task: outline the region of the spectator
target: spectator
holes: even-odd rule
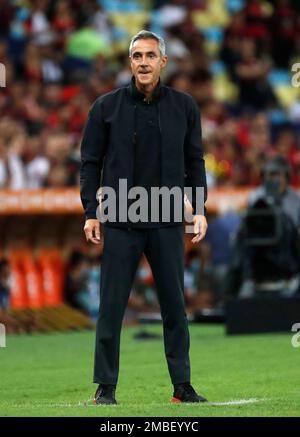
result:
[[[52,27],[56,34],[56,41],[57,45],[60,49],[64,49],[67,37],[75,30],[76,26],[76,21],[73,13],[71,9],[70,2],[66,0],[61,0],[55,4],[54,9],[54,13],[51,22]]]
[[[205,242],[207,258],[206,263],[206,268],[211,279],[212,284],[215,296],[215,303],[218,305],[222,305],[225,299],[226,287],[225,281],[228,273],[229,265],[232,255],[232,238],[241,221],[240,214],[234,211],[228,211],[217,217],[216,217],[210,222]]]
[[[272,19],[271,29],[272,33],[272,40],[274,41],[272,49],[272,57],[278,68],[288,68],[292,53],[294,48],[294,44],[296,37],[296,16],[291,4],[290,0],[276,0],[275,4],[274,13]]]
[[[9,262],[5,259],[1,259],[0,262],[0,309],[5,310],[7,310],[9,307],[10,289],[11,287],[11,274]]]
[[[270,71],[271,65],[265,60],[259,59],[256,54],[256,49],[255,42],[251,39],[246,38],[242,41],[240,55],[240,60],[236,63],[235,73],[239,86],[239,94],[240,104],[246,107],[250,107],[256,109],[265,109],[274,105],[276,105],[276,99],[271,87],[269,85],[267,76]]]
[[[82,310],[86,308],[83,306],[84,296],[88,293],[87,289],[88,271],[89,264],[87,259],[81,252],[75,251],[71,255],[69,261],[68,270],[65,281],[64,292],[64,297],[67,302],[72,306],[76,308]]]
[[[184,282],[185,298],[188,306],[192,306],[198,293],[200,274],[201,261],[199,252],[196,250],[190,250],[186,255],[185,259]]]
[[[253,205],[257,200],[268,195],[267,191],[266,182],[271,181],[274,183],[278,189],[278,201],[283,211],[290,219],[296,229],[300,230],[300,197],[296,191],[292,189],[289,185],[291,177],[291,169],[288,161],[281,156],[277,156],[266,162],[262,172],[264,184],[256,190],[252,192],[249,198],[249,205]]]
[[[31,0],[31,7],[29,19],[27,21],[27,30],[31,38],[32,42],[38,46],[46,45],[54,41],[55,36],[48,19],[47,14],[47,10],[49,6],[49,0]]]
[[[258,291],[272,291],[288,297],[298,292],[300,283],[299,270],[300,257],[299,242],[300,212],[300,196],[289,185],[291,170],[287,160],[280,155],[267,161],[263,169],[263,184],[256,190],[251,193],[248,200],[249,206],[248,211],[236,233],[233,244],[231,261],[226,283],[228,293],[239,293],[239,297],[246,298],[251,297]]]
[[[117,86],[128,84],[131,76],[127,61],[127,54],[122,51],[122,43],[127,31],[129,38],[131,29],[124,29],[115,19],[110,19],[106,5],[95,0],[64,0],[60,1],[36,0],[11,6],[9,2],[1,0],[1,17],[0,62],[5,65],[7,87],[0,90],[0,115],[14,124],[16,131],[23,130],[24,139],[20,140],[19,157],[15,157],[16,140],[1,138],[1,187],[64,186],[77,185],[78,159],[73,145],[78,144],[89,107],[94,100]],[[156,13],[149,18],[149,26],[159,26],[170,42],[170,67],[165,78],[173,87],[192,94],[199,104],[202,113],[203,137],[211,169],[212,184],[242,185],[258,183],[259,170],[267,156],[274,154],[277,147],[282,155],[285,140],[278,140],[280,144],[271,145],[270,136],[273,125],[268,126],[268,131],[254,132],[258,111],[272,109],[277,110],[290,119],[296,131],[299,123],[297,98],[285,112],[275,95],[276,81],[268,82],[274,64],[285,69],[299,48],[299,8],[297,2],[289,0],[273,0],[269,2],[249,0],[229,18],[226,2],[217,9],[221,16],[216,18],[207,1],[188,2],[184,5],[177,1],[156,2]],[[46,145],[37,147],[35,152],[29,150],[37,140],[31,140],[41,135],[40,141],[48,145],[48,137],[61,132],[71,136],[71,147],[58,168],[53,168],[58,164],[53,156],[49,158]],[[211,36],[215,34],[207,29],[208,20],[218,23],[220,38],[216,43],[218,47],[210,54]],[[288,158],[294,170],[293,183],[298,183],[298,149],[293,146]],[[28,182],[27,165],[38,168],[39,177]],[[16,167],[17,182],[6,176],[9,161]],[[7,157],[4,166],[3,155],[5,149]],[[239,93],[235,102],[236,86]],[[163,13],[158,19],[157,10]],[[227,95],[227,88],[233,90]],[[4,16],[8,21],[2,23]]]
[[[49,135],[47,140],[45,152],[50,164],[49,172],[45,181],[45,186],[51,187],[70,186],[78,184],[78,171],[79,161],[73,153],[73,147],[71,135],[62,134],[61,133]]]

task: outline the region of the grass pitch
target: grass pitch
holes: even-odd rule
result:
[[[291,334],[277,334],[242,336],[226,336],[222,326],[190,325],[191,347],[192,382],[196,389],[211,401],[207,404],[170,404],[172,389],[165,359],[162,338],[158,340],[134,340],[133,335],[140,329],[136,327],[124,328],[122,332],[120,374],[116,396],[119,404],[115,406],[94,406],[90,403],[97,386],[91,383],[93,366],[94,332],[89,332],[25,336],[7,336],[7,348],[0,348],[0,416],[144,416],[149,417],[178,416],[300,416],[300,395],[299,376],[300,348],[293,348],[291,344]],[[162,333],[162,326],[147,326],[147,332]]]

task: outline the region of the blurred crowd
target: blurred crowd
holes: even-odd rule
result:
[[[0,0],[0,62],[5,66],[7,86],[0,88],[0,188],[18,189],[77,185],[82,131],[91,104],[100,95],[129,82],[131,77],[128,61],[128,43],[133,33],[143,28],[159,32],[166,40],[169,65],[163,78],[164,82],[180,90],[192,93],[201,108],[204,147],[209,186],[227,185],[234,186],[258,184],[261,167],[268,157],[279,154],[288,158],[293,170],[292,183],[298,185],[300,176],[299,130],[300,122],[300,99],[298,90],[291,86],[291,68],[300,56],[300,3],[292,0],[189,0],[185,1],[171,0],[110,1],[102,0]]]
[[[5,65],[5,78],[1,77],[0,100],[0,189],[9,188],[14,190],[47,187],[66,187],[79,185],[80,145],[83,129],[90,106],[97,97],[118,87],[127,85],[132,77],[127,56],[130,37],[142,29],[148,29],[158,33],[165,38],[169,63],[162,79],[168,85],[193,95],[201,111],[203,143],[209,187],[259,185],[261,170],[268,159],[278,155],[287,159],[291,167],[290,185],[300,185],[300,88],[292,87],[292,66],[300,60],[300,2],[295,0],[66,0],[0,0],[0,65]],[[187,305],[193,307],[212,307],[218,299],[209,293],[213,288],[222,294],[223,276],[231,256],[230,237],[240,223],[240,215],[231,211],[211,221],[206,241],[198,250],[188,249],[185,260],[185,296]],[[69,260],[69,270],[65,286],[65,298],[72,305],[81,309],[95,318],[100,300],[96,287],[101,277],[99,266],[102,257],[92,260],[79,253],[74,253]],[[139,268],[130,302],[132,308],[143,309],[157,306],[153,280],[148,264],[143,260]],[[7,307],[7,263],[3,260],[1,267],[1,295],[0,306]]]

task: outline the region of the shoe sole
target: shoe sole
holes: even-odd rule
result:
[[[95,398],[94,400],[93,398],[92,404],[96,406],[101,405],[117,405],[117,404],[116,400],[115,402],[109,402],[97,403]]]
[[[175,397],[172,397],[170,401],[172,402],[170,403],[176,403],[176,404],[180,403],[184,403],[185,401],[183,401]],[[205,399],[201,399],[200,401],[199,399],[199,402],[185,402],[187,403],[200,403],[209,402]]]

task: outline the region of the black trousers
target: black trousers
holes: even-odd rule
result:
[[[104,226],[104,245],[101,269],[100,300],[100,308],[97,324],[94,369],[94,382],[100,384],[117,384],[119,369],[120,336],[123,318],[132,285],[139,262],[144,253],[151,267],[157,290],[163,323],[165,353],[171,380],[173,384],[190,381],[190,371],[189,350],[190,342],[187,317],[185,312],[183,279],[184,271],[184,227],[181,225],[148,229],[123,229]]]

